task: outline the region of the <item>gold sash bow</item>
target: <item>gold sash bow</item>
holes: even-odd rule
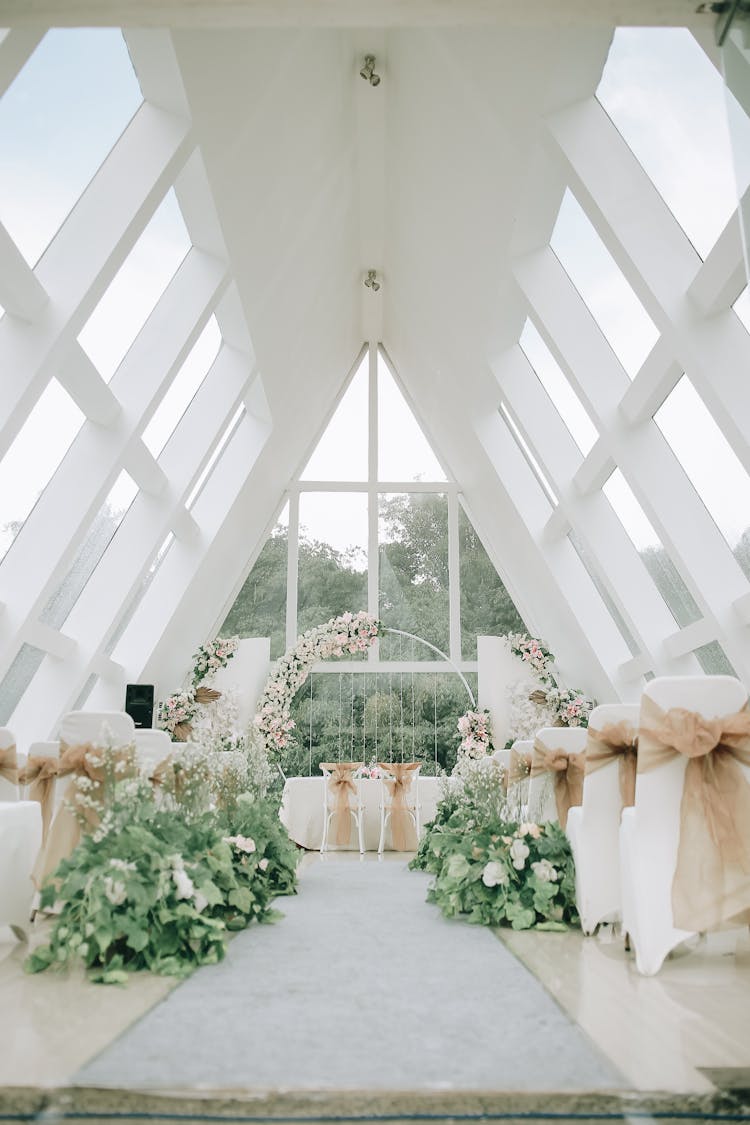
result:
[[[43,845],[46,840],[53,811],[54,799],[54,784],[58,775],[59,761],[58,756],[44,755],[29,755],[26,765],[18,772],[18,781],[20,785],[29,787],[28,799],[39,802],[41,808],[42,822],[42,839]]]
[[[113,752],[87,743],[72,746],[60,740],[60,757],[56,761],[55,778],[70,777],[63,796],[63,801],[56,811],[33,869],[32,878],[37,888],[41,889],[46,879],[57,867],[62,860],[70,856],[81,839],[81,825],[72,809],[76,808],[91,829],[95,828],[99,820],[96,810],[80,802],[76,779],[86,777],[92,783],[86,795],[93,800],[100,800],[106,769],[99,762],[100,755],[107,754],[117,773],[117,781],[134,776],[137,771],[134,747],[128,746]],[[45,796],[51,810],[53,787],[51,783]],[[42,810],[44,822],[44,803]]]
[[[585,752],[571,754],[562,749],[549,749],[538,740],[535,740],[530,774],[531,778],[550,772],[553,776],[555,802],[560,826],[565,830],[569,809],[582,803],[584,773],[585,773]]]
[[[593,772],[616,760],[618,765],[621,808],[634,805],[636,777],[638,736],[636,730],[626,718],[616,723],[608,724],[600,729],[588,728],[588,737],[586,746],[585,769],[586,774]]]
[[[533,754],[530,752],[520,751],[511,747],[508,772],[507,777],[507,789],[515,784],[529,778],[533,761]]]
[[[330,777],[323,782],[328,786],[328,793],[333,797],[334,807],[331,821],[334,843],[339,846],[345,846],[349,841],[351,830],[351,824],[350,815],[351,811],[350,796],[356,793],[356,786],[353,776],[354,772],[362,766],[362,762],[340,762],[336,763],[320,763],[320,768],[330,772]]]
[[[415,851],[413,823],[409,814],[409,794],[416,777],[413,771],[418,770],[422,764],[418,762],[404,763],[386,763],[378,762],[379,768],[393,777],[384,780],[384,784],[390,794],[391,812],[390,821],[393,847],[395,851]]]
[[[665,712],[647,696],[642,700],[639,742],[638,773],[647,772],[673,759],[678,754],[687,758],[680,812],[678,856],[671,890],[674,927],[695,933],[713,929],[725,923],[750,924],[750,785],[740,765],[750,766],[750,711],[746,710],[710,720],[695,712],[676,707]]]
[[[19,775],[16,746],[14,744],[4,748],[0,748],[0,777],[8,781],[13,785],[19,785]]]

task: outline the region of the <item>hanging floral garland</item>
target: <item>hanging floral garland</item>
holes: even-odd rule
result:
[[[364,651],[373,644],[381,630],[381,623],[363,610],[356,614],[346,613],[302,634],[294,645],[276,663],[262,693],[254,721],[254,728],[259,733],[269,758],[278,759],[280,753],[295,743],[292,734],[295,724],[290,715],[291,704],[297,691],[306,681],[312,667],[317,661],[335,656],[355,655]]]
[[[566,689],[560,687],[552,670],[554,665],[554,656],[544,645],[542,641],[524,634],[509,634],[507,638],[511,652],[522,660],[545,687],[536,689],[529,694],[528,699],[531,703],[551,710],[555,713],[554,725],[569,727],[587,727],[589,716],[596,702],[577,689]]]
[[[169,733],[173,741],[184,742],[189,740],[192,734],[193,722],[201,705],[220,699],[221,693],[209,687],[219,669],[226,667],[239,648],[240,638],[236,635],[229,638],[218,637],[202,645],[193,656],[194,664],[190,679],[190,688],[186,691],[174,693],[159,704],[157,721],[160,727]]]

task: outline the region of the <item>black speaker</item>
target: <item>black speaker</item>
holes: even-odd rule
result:
[[[130,715],[137,729],[151,728],[153,724],[154,694],[154,685],[142,684],[128,684],[126,687],[125,712]]]

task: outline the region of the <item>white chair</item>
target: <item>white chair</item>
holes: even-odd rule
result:
[[[60,721],[59,732],[60,741],[70,747],[89,743],[95,746],[123,746],[134,742],[135,726],[133,719],[125,711],[104,711],[100,712],[72,711],[64,715]]]
[[[0,776],[0,926],[9,926],[20,941],[26,939],[35,889],[31,877],[32,868],[41,845],[42,831],[41,809],[38,802],[21,800],[17,776],[17,759],[14,736],[8,728],[0,728],[0,749],[4,776]]]
[[[349,821],[350,815],[357,829],[360,855],[364,853],[364,810],[361,787],[361,779],[354,776],[364,763],[348,762],[339,763],[321,763],[320,768],[323,774],[323,831],[320,851],[324,854],[329,848],[329,838],[332,820],[334,822],[334,844],[345,847],[348,845],[352,827]]]
[[[493,752],[491,756],[495,761],[497,761],[507,778],[510,765],[510,757],[511,753],[510,749],[498,749]]]
[[[581,727],[546,727],[538,731],[534,744],[532,771],[529,787],[528,812],[528,819],[537,823],[560,821],[556,791],[558,771],[541,770],[539,764],[540,752],[545,753],[558,751],[567,759],[575,759],[569,769],[574,770],[577,763],[577,756],[584,752],[587,738],[586,729]],[[578,804],[581,800],[575,800],[573,804]]]
[[[146,728],[136,728],[134,734],[136,753],[136,759],[141,770],[150,772],[173,752],[174,746],[166,731],[158,729]]]
[[[659,677],[647,683],[643,693],[639,725],[639,748],[635,806],[623,810],[620,835],[623,928],[634,944],[637,969],[644,975],[656,974],[670,951],[698,931],[677,928],[674,923],[672,891],[679,853],[681,813],[687,758],[682,753],[652,769],[648,765],[659,756],[646,740],[645,731],[653,720],[653,703],[663,714],[677,708],[694,712],[708,720],[736,713],[746,705],[747,692],[739,681],[730,676]],[[739,767],[750,781],[750,767]],[[696,868],[695,879],[701,878]]]
[[[592,934],[600,922],[618,920],[621,915],[619,836],[621,813],[624,806],[621,786],[626,750],[618,751],[613,744],[595,741],[593,735],[609,733],[617,745],[632,746],[638,727],[639,704],[600,704],[590,715],[586,746],[587,759],[582,805],[569,810],[566,831],[571,844],[575,863],[577,905],[583,933]],[[612,746],[611,757],[608,761],[605,749],[601,767],[591,769],[597,754],[602,754],[603,746]]]
[[[419,842],[421,806],[419,796],[419,774],[422,763],[378,763],[383,774],[380,779],[380,833],[378,854],[382,855],[384,850],[386,830],[389,820],[391,824],[392,840],[395,850],[408,850],[402,824],[395,825],[394,814],[402,820],[407,817],[415,829],[417,846]]]
[[[521,739],[514,741],[509,752],[508,781],[508,803],[514,817],[520,820],[525,820],[527,816],[530,780],[530,769],[533,752],[533,740]]]
[[[18,776],[18,759],[16,748],[15,738],[11,730],[7,728],[0,727],[0,801],[13,801],[19,798]]]

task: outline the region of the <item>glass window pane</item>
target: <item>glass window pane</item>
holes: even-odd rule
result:
[[[0,463],[0,559],[4,556],[72,443],[84,420],[83,414],[54,377],[47,385],[7,453]]]
[[[227,445],[247,412],[244,403],[240,403],[225,429],[212,454],[198,477],[185,502],[186,509],[190,510],[194,504]]]
[[[411,410],[407,404],[393,377],[383,356],[378,351],[378,480],[383,481],[409,481],[413,480],[444,481],[446,476]]]
[[[421,761],[421,776],[431,776],[441,771],[450,773],[455,764],[457,747],[456,719],[472,705],[466,689],[456,673],[368,672],[364,666],[362,672],[313,673],[296,695],[290,712],[295,722],[296,746],[282,766],[286,774],[320,776],[319,762],[332,760],[379,761]],[[466,678],[476,696],[476,674],[469,674]]]
[[[28,644],[23,644],[8,670],[0,685],[0,725],[7,724],[20,700],[32,681],[46,654],[41,650]]]
[[[459,506],[459,564],[462,659],[477,660],[477,635],[504,635],[508,633],[527,632],[526,627],[515,605],[492,563],[463,507]]]
[[[238,635],[243,638],[269,636],[271,640],[271,659],[276,659],[284,653],[286,646],[287,566],[288,556],[288,505],[286,505],[272,534],[266,541],[224,622],[218,632],[223,636]]]
[[[168,552],[175,540],[175,535],[171,531],[163,542],[149,568],[125,608],[115,629],[109,638],[104,648],[105,655],[117,657],[115,651],[121,638],[125,632],[138,607]]]
[[[116,142],[141,103],[143,98],[120,30],[78,28],[49,30],[0,101],[0,150],[4,156],[0,184],[0,217],[29,265],[34,266]]]
[[[750,478],[709,411],[685,374],[653,417],[706,507],[724,536],[746,575],[750,578]]]
[[[122,471],[93,521],[85,539],[68,573],[48,601],[40,616],[41,620],[52,627],[60,628],[66,619],[108,546],[138,491],[137,485],[127,473]]]
[[[143,441],[156,459],[163,449],[203,381],[218,353],[221,342],[221,335],[215,316],[212,316],[168,388],[143,433]]]
[[[720,644],[715,641],[695,649],[694,652],[705,674],[719,674],[736,676],[737,674]]]
[[[366,493],[329,493],[301,493],[299,512],[300,534],[298,572],[298,633],[326,622],[332,617],[348,612],[354,613],[367,608],[367,576],[368,510]],[[358,654],[365,659],[367,653]]]
[[[151,313],[190,249],[191,243],[174,191],[170,189],[96,307],[77,338],[104,378],[109,381]]]
[[[584,455],[590,451],[598,437],[598,432],[570,383],[531,320],[527,319],[520,338],[520,345],[546,391],[575,441]]]
[[[559,501],[557,495],[534,455],[505,403],[501,402],[499,408],[499,413],[509,428],[526,461],[546,496],[553,506],[557,505]]]
[[[610,615],[614,621],[632,656],[639,655],[640,647],[633,634],[601,578],[599,569],[593,557],[584,544],[573,531],[568,533],[568,538]]]
[[[705,258],[737,206],[738,194],[729,135],[725,97],[730,98],[719,72],[687,29],[617,27],[596,96],[699,253]],[[734,114],[732,128],[741,131],[739,148],[750,145],[750,123],[742,113]],[[749,182],[745,173],[740,188],[743,193]]]
[[[570,191],[566,189],[550,243],[552,248],[626,372],[631,378],[636,374],[658,338],[658,331],[578,202]]]
[[[702,614],[649,520],[626,481],[620,470],[616,468],[603,487],[603,491],[641,557],[652,579],[678,624],[683,626],[701,618]]]
[[[368,477],[369,358],[366,352],[358,368],[319,441],[301,476],[301,480],[334,481],[366,481]]]
[[[384,625],[412,634],[434,645],[444,653],[449,651],[448,503],[444,494],[419,493],[382,495],[379,500],[379,613]],[[407,641],[396,636],[385,636],[380,643],[380,659],[435,660],[435,654],[422,645],[417,645],[412,653]]]

